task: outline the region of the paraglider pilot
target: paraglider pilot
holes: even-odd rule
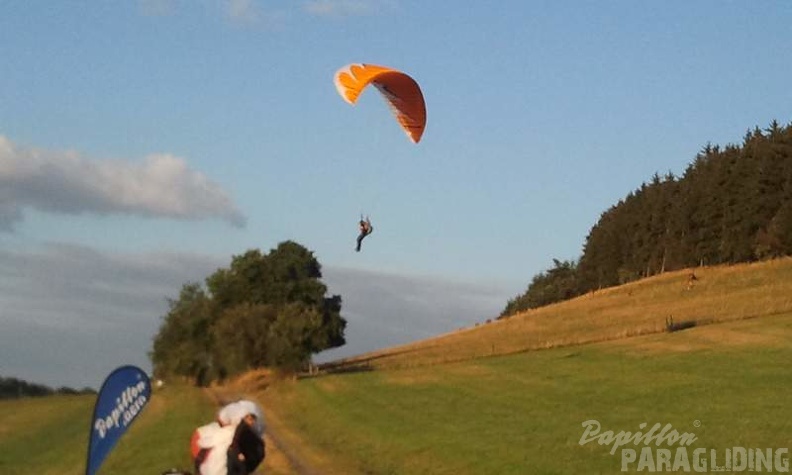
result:
[[[198,428],[194,431],[190,445],[196,472],[201,475],[247,475],[253,473],[265,457],[266,449],[263,438],[264,430],[264,422],[262,410],[256,403],[248,400],[240,400],[224,406],[218,413],[216,421]]]
[[[373,228],[368,217],[364,219],[361,215],[361,219],[359,222],[359,228],[360,232],[357,238],[356,252],[360,252],[362,242],[364,238],[373,232]]]

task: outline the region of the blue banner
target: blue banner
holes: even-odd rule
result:
[[[113,371],[106,379],[99,392],[93,414],[89,443],[86,475],[92,475],[97,472],[100,466],[122,435],[141,412],[151,397],[151,385],[148,375],[138,367],[132,366],[122,366]]]

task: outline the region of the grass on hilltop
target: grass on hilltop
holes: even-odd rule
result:
[[[506,318],[455,331],[438,337],[372,352],[324,365],[330,371],[342,370],[400,368],[466,360],[474,358],[611,340],[665,331],[667,319],[671,318],[676,322],[691,322],[701,325],[775,315],[792,312],[792,259],[787,258],[767,262],[729,266],[695,268],[697,280],[691,289],[687,285],[690,269],[667,273],[620,286],[601,290],[567,301],[528,311]]]

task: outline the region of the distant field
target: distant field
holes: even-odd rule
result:
[[[416,368],[323,376],[275,386],[260,395],[271,415],[290,431],[290,443],[300,448],[320,473],[357,474],[546,474],[620,473],[620,450],[614,455],[595,441],[580,446],[584,420],[598,420],[603,430],[638,432],[640,423],[670,425],[680,433],[689,432],[699,439],[689,448],[717,449],[722,457],[726,448],[791,448],[792,408],[788,401],[792,388],[792,313],[780,315],[606,342]]]

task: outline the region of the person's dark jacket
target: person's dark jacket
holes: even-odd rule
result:
[[[237,427],[234,436],[233,441],[228,450],[227,457],[227,461],[228,475],[247,475],[253,472],[265,458],[265,445],[263,440],[249,425],[242,421]],[[244,457],[238,457],[241,453]]]

